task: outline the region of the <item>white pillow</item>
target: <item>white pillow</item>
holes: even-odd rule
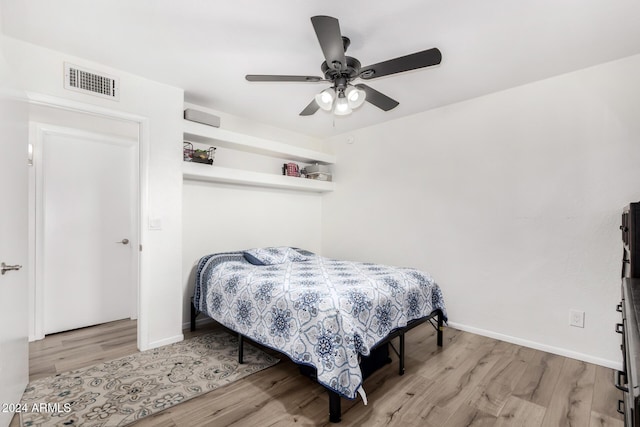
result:
[[[280,264],[288,261],[295,262],[308,260],[309,258],[301,254],[291,247],[267,247],[263,248],[256,248],[243,251],[243,255],[247,261],[255,265],[269,265]]]

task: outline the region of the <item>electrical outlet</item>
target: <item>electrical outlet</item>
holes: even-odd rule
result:
[[[585,311],[574,310],[570,310],[570,325],[576,327],[584,328]]]

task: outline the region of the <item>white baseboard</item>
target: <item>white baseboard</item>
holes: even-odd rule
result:
[[[519,338],[461,324],[454,322],[448,322],[447,325],[453,328],[472,333],[523,346],[570,358],[598,365],[617,370],[622,370],[622,362],[599,358],[586,354],[577,352],[563,348],[551,346],[544,344]]]
[[[45,337],[45,335],[43,333],[41,336],[37,336],[30,334],[29,334],[28,338],[28,342],[32,342],[44,339]]]
[[[183,334],[179,334],[172,337],[166,338],[158,341],[150,342],[147,349],[146,350],[155,348],[171,344],[182,341],[184,340],[184,336]]]

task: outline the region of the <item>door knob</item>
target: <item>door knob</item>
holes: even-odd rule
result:
[[[128,244],[129,242],[129,240],[125,238],[123,239],[120,241],[119,241],[115,243],[120,243],[124,245]]]
[[[3,262],[0,265],[0,271],[1,275],[3,275],[8,271],[16,270],[16,271],[21,269],[23,267],[20,265],[8,265]]]

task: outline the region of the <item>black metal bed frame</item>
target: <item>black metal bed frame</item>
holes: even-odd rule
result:
[[[405,333],[422,323],[429,322],[437,333],[437,347],[443,347],[443,336],[444,322],[442,310],[436,309],[428,316],[410,321],[405,327],[395,329],[389,333],[386,338],[370,350],[372,351],[388,343],[399,359],[399,369],[398,374],[403,375],[405,371]],[[327,388],[329,396],[329,420],[333,423],[339,423],[341,420],[341,396],[336,392]],[[195,306],[192,299],[191,303],[190,324],[190,330],[195,332],[196,326],[196,318],[201,313]],[[243,350],[244,340],[246,337],[236,331],[231,331],[238,335],[238,363],[243,364]],[[400,338],[397,350],[391,341],[396,337]]]

